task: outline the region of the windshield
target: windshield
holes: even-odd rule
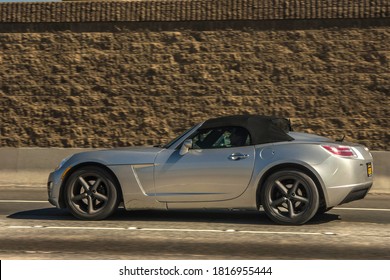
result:
[[[189,129],[187,130],[183,133],[178,136],[162,147],[166,149],[170,147],[178,140],[184,135],[186,134],[197,126],[199,126],[197,125],[199,124],[195,125]]]

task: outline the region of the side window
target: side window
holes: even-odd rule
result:
[[[251,145],[250,135],[246,129],[241,127],[219,127],[221,128],[204,129],[199,130],[193,138],[193,149],[203,149],[222,148],[226,148]]]

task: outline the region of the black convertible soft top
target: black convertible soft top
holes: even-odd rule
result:
[[[290,121],[288,119],[276,117],[256,115],[236,115],[234,116],[230,116],[220,117],[208,120],[204,122],[200,129],[207,129],[219,127],[226,127],[230,126],[243,127],[247,129],[250,134],[251,138],[252,145],[295,140],[287,134],[291,129]]]

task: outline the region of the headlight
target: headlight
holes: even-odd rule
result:
[[[62,168],[62,166],[73,156],[71,155],[63,159],[60,163],[56,168],[55,170],[57,170],[61,168]]]

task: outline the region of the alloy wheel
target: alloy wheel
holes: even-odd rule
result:
[[[111,214],[116,209],[118,197],[114,182],[110,175],[103,169],[91,167],[93,168],[85,168],[77,171],[71,175],[66,185],[66,202],[69,209],[73,215],[79,218],[84,219],[96,220],[105,218]]]
[[[299,171],[289,170],[287,171],[280,171],[270,176],[263,187],[262,198],[262,204],[267,215],[273,220],[282,224],[302,224],[309,220],[317,212],[319,201],[318,191],[314,182],[308,175]]]

